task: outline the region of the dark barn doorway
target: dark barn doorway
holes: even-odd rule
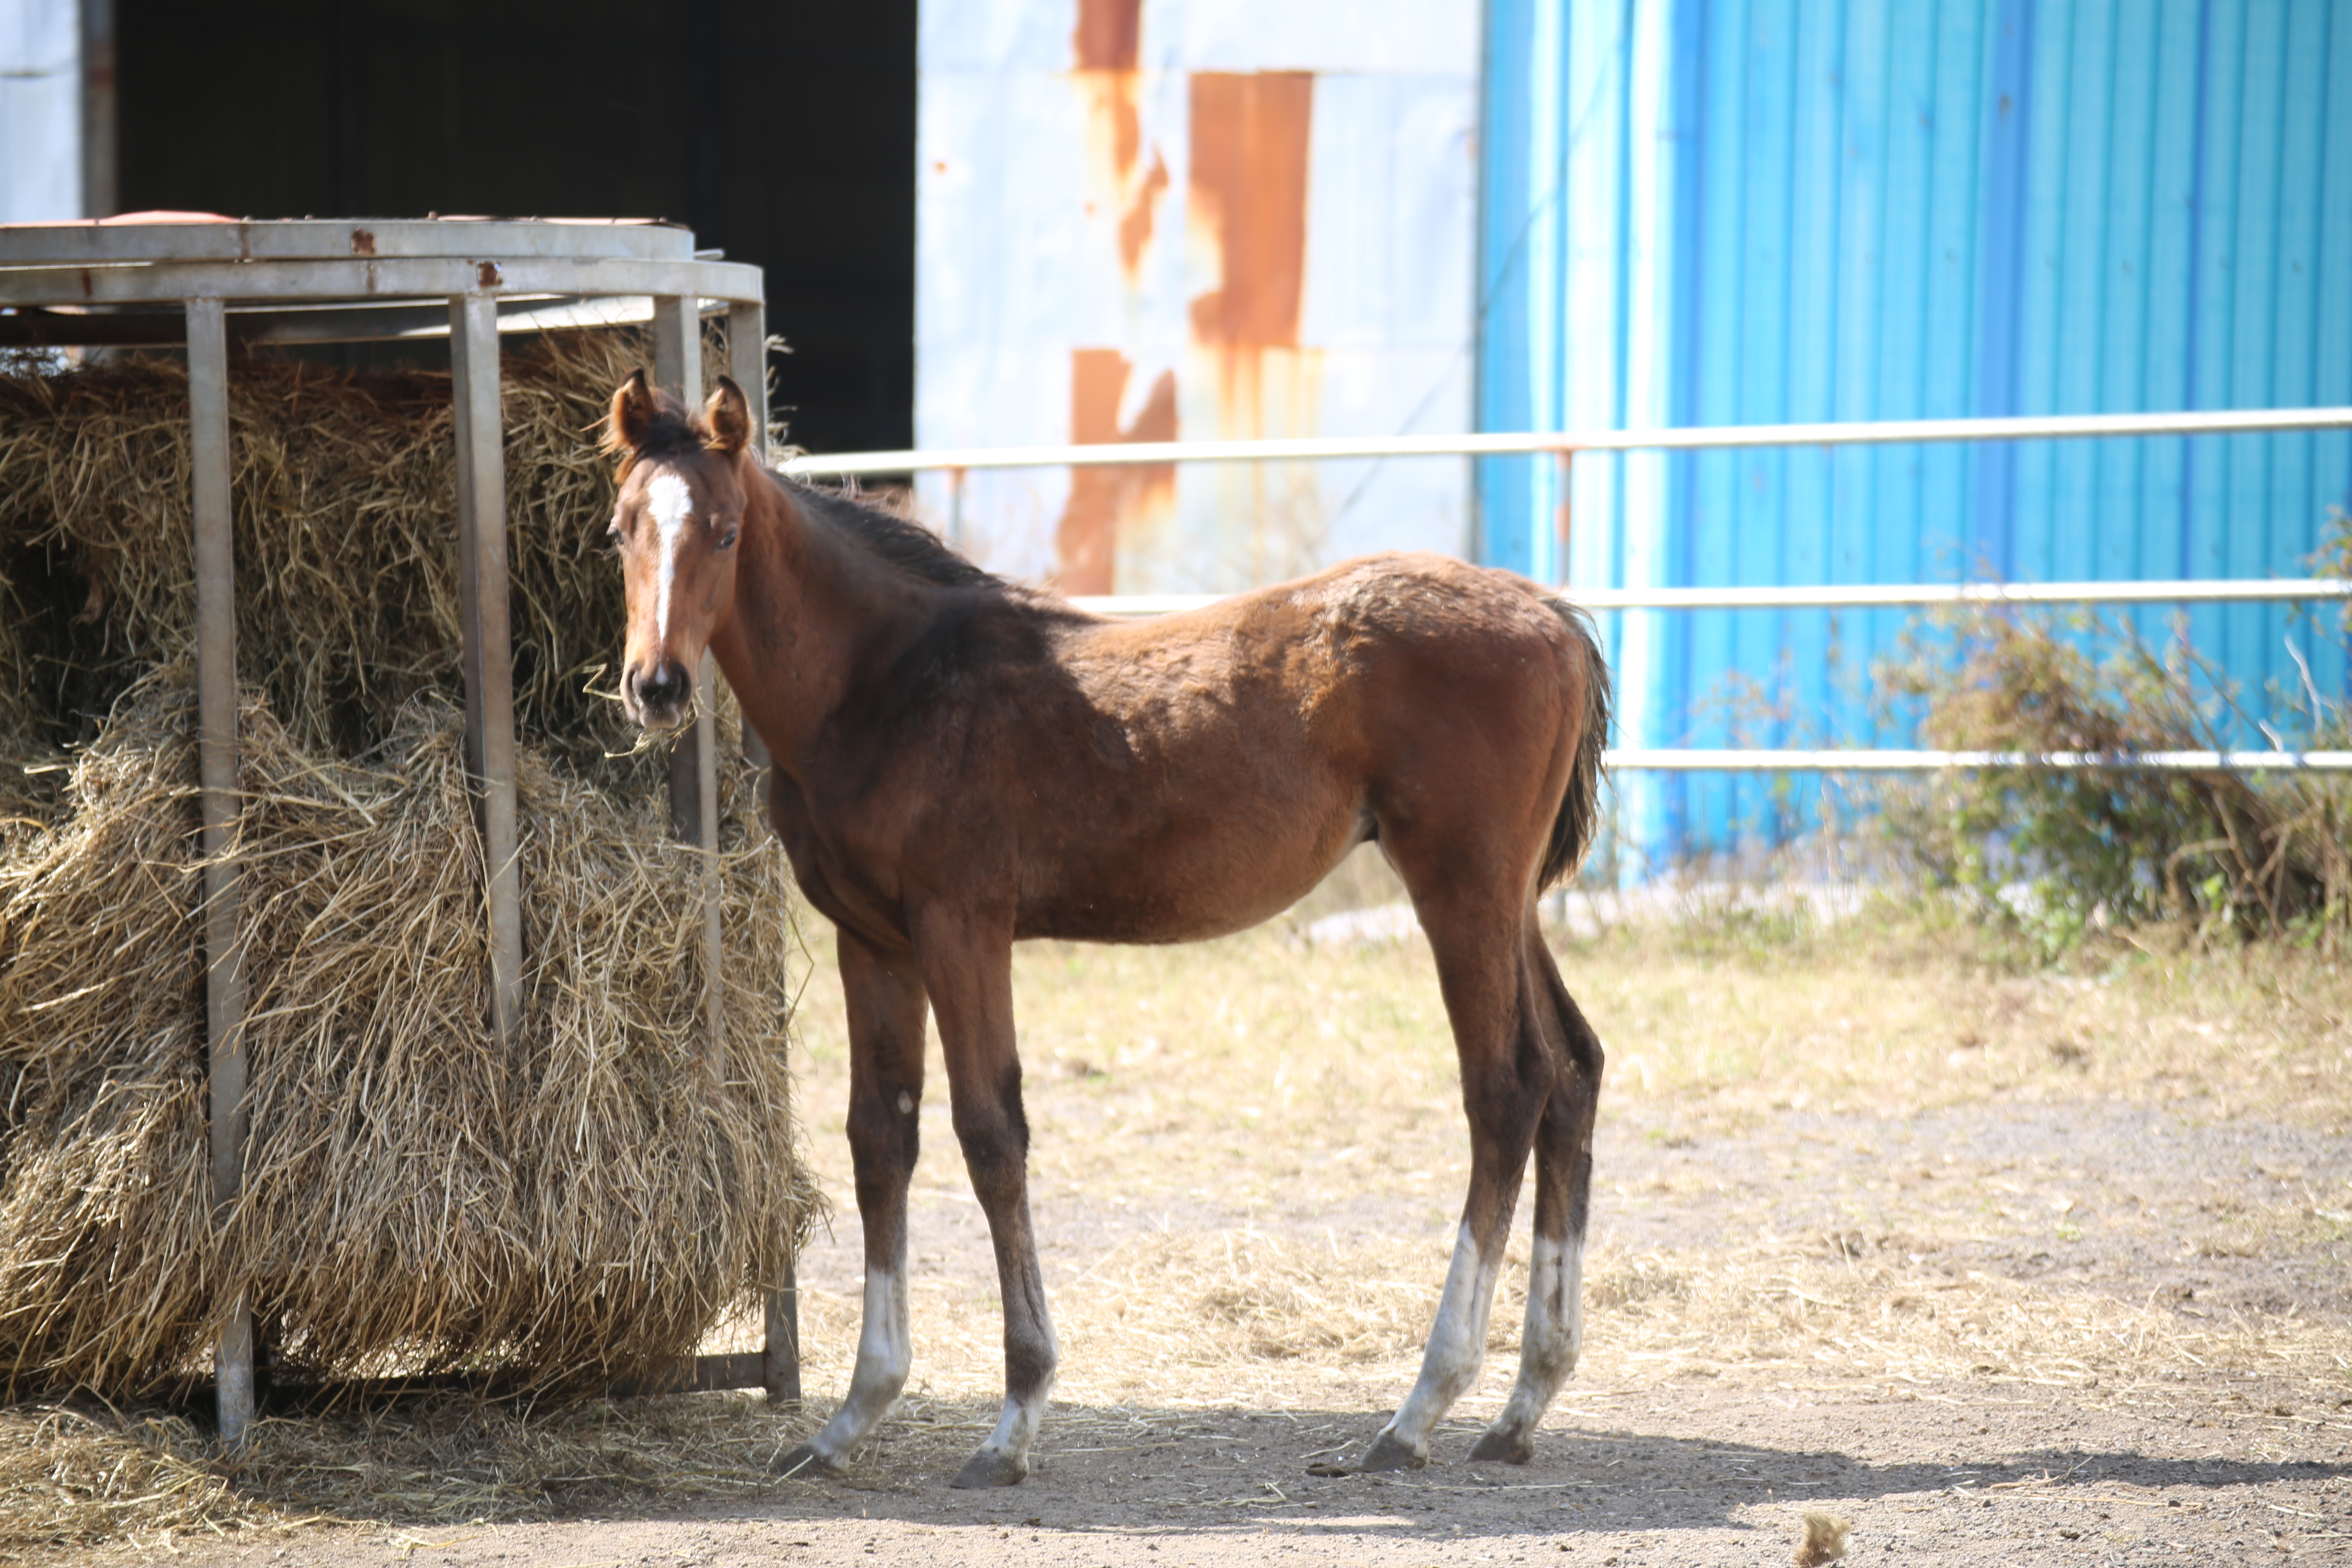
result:
[[[820,452],[911,446],[917,20],[914,0],[844,5],[792,0],[118,0],[121,209],[195,209],[251,217],[492,216],[660,216],[692,225],[699,243],[765,268],[770,328],[792,351],[772,358],[776,407],[795,443]]]

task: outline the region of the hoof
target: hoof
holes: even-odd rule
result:
[[[803,1443],[777,1460],[772,1468],[782,1479],[812,1479],[839,1474],[839,1468],[812,1444]]]
[[[1524,1436],[1509,1433],[1497,1426],[1489,1428],[1480,1436],[1468,1456],[1470,1461],[1498,1461],[1514,1465],[1524,1465],[1532,1458],[1532,1444]]]
[[[1019,1484],[1025,1477],[1029,1469],[1025,1459],[1000,1452],[982,1450],[972,1457],[949,1483],[955,1489],[974,1489],[1008,1487]]]
[[[1391,1431],[1384,1430],[1375,1439],[1370,1449],[1356,1468],[1366,1473],[1423,1468],[1427,1463],[1426,1453],[1415,1453],[1410,1446],[1396,1437]]]

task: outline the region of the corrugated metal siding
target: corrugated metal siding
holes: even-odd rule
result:
[[[916,435],[922,447],[1185,437],[1444,432],[1466,428],[1470,408],[1478,33],[1475,10],[1400,1],[974,0],[921,8],[919,39]],[[964,541],[994,567],[1091,592],[1223,591],[1260,584],[1372,548],[1465,548],[1467,464],[1443,460],[1192,468],[972,474],[962,508]],[[948,479],[927,477],[919,493],[929,517],[948,519]]]
[[[0,223],[53,221],[81,216],[79,8],[75,0],[0,0]]]
[[[1486,127],[1526,150],[1490,153],[1482,181],[1480,420],[1483,426],[1679,424],[2294,405],[2352,401],[2352,2],[2332,0],[1493,0],[1488,11]],[[2331,436],[1711,454],[1579,462],[1565,576],[1591,584],[1897,582],[1989,572],[2017,579],[2296,574],[2319,541],[2329,508],[2352,505],[2352,437]],[[1896,612],[1630,615],[1614,633],[1629,742],[1877,741],[1865,697],[1868,667],[1905,622]],[[1654,853],[1701,847],[1792,824],[1785,784],[1707,776],[1622,781],[1633,837]],[[1480,465],[1481,545],[1489,559],[1552,575],[1560,561],[1547,465]],[[2198,611],[2192,636],[2250,693],[2295,679],[2280,609],[2247,606]],[[2345,672],[2320,641],[2320,679],[2340,690]]]

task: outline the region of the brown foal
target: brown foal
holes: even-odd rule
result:
[[[807,900],[835,923],[853,1047],[849,1127],[866,1256],[864,1323],[847,1397],[820,1433],[781,1463],[787,1471],[839,1465],[872,1430],[908,1380],[907,1200],[916,1150],[927,1008],[937,1013],[958,1139],[992,1235],[1004,1303],[1007,1389],[1000,1422],[953,1484],[1009,1485],[1024,1478],[1057,1360],[1024,1189],[1027,1145],[1011,985],[1011,945],[1027,938],[1158,943],[1214,937],[1270,918],[1312,889],[1355,845],[1375,839],[1405,883],[1433,950],[1459,1058],[1474,1163],[1458,1239],[1416,1384],[1360,1460],[1369,1470],[1424,1465],[1433,1426],[1475,1375],[1511,1217],[1531,1152],[1537,1200],[1520,1372],[1508,1403],[1470,1457],[1523,1462],[1544,1409],[1577,1360],[1591,1144],[1603,1054],[1540,940],[1535,899],[1578,865],[1593,830],[1609,700],[1608,675],[1586,618],[1526,579],[1430,555],[1380,555],[1182,615],[1117,623],[981,571],[919,527],[850,500],[793,484],[755,463],[740,390],[724,379],[698,418],[635,374],[614,393],[604,441],[622,459],[614,534],[629,605],[622,699],[636,723],[670,730],[689,717],[694,671],[708,647],[774,762],[770,812]]]

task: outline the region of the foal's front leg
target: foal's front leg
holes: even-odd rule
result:
[[[916,1159],[924,1065],[926,996],[914,957],[908,952],[883,952],[845,929],[838,933],[839,961],[846,1001],[851,1046],[851,1090],[848,1124],[866,1255],[864,1320],[850,1389],[841,1406],[818,1434],[781,1459],[776,1468],[788,1475],[838,1468],[872,1430],[902,1392],[909,1373],[911,1357],[906,1259],[908,1190]]]
[[[1028,1133],[1023,1105],[1012,1003],[1011,923],[958,908],[933,905],[913,921],[919,961],[937,1014],[950,1081],[954,1125],[977,1196],[991,1226],[1004,1314],[1006,1394],[999,1421],[986,1441],[950,1481],[959,1488],[1005,1487],[1024,1479],[1055,1368],[1057,1352],[1037,1258],[1024,1179]]]

